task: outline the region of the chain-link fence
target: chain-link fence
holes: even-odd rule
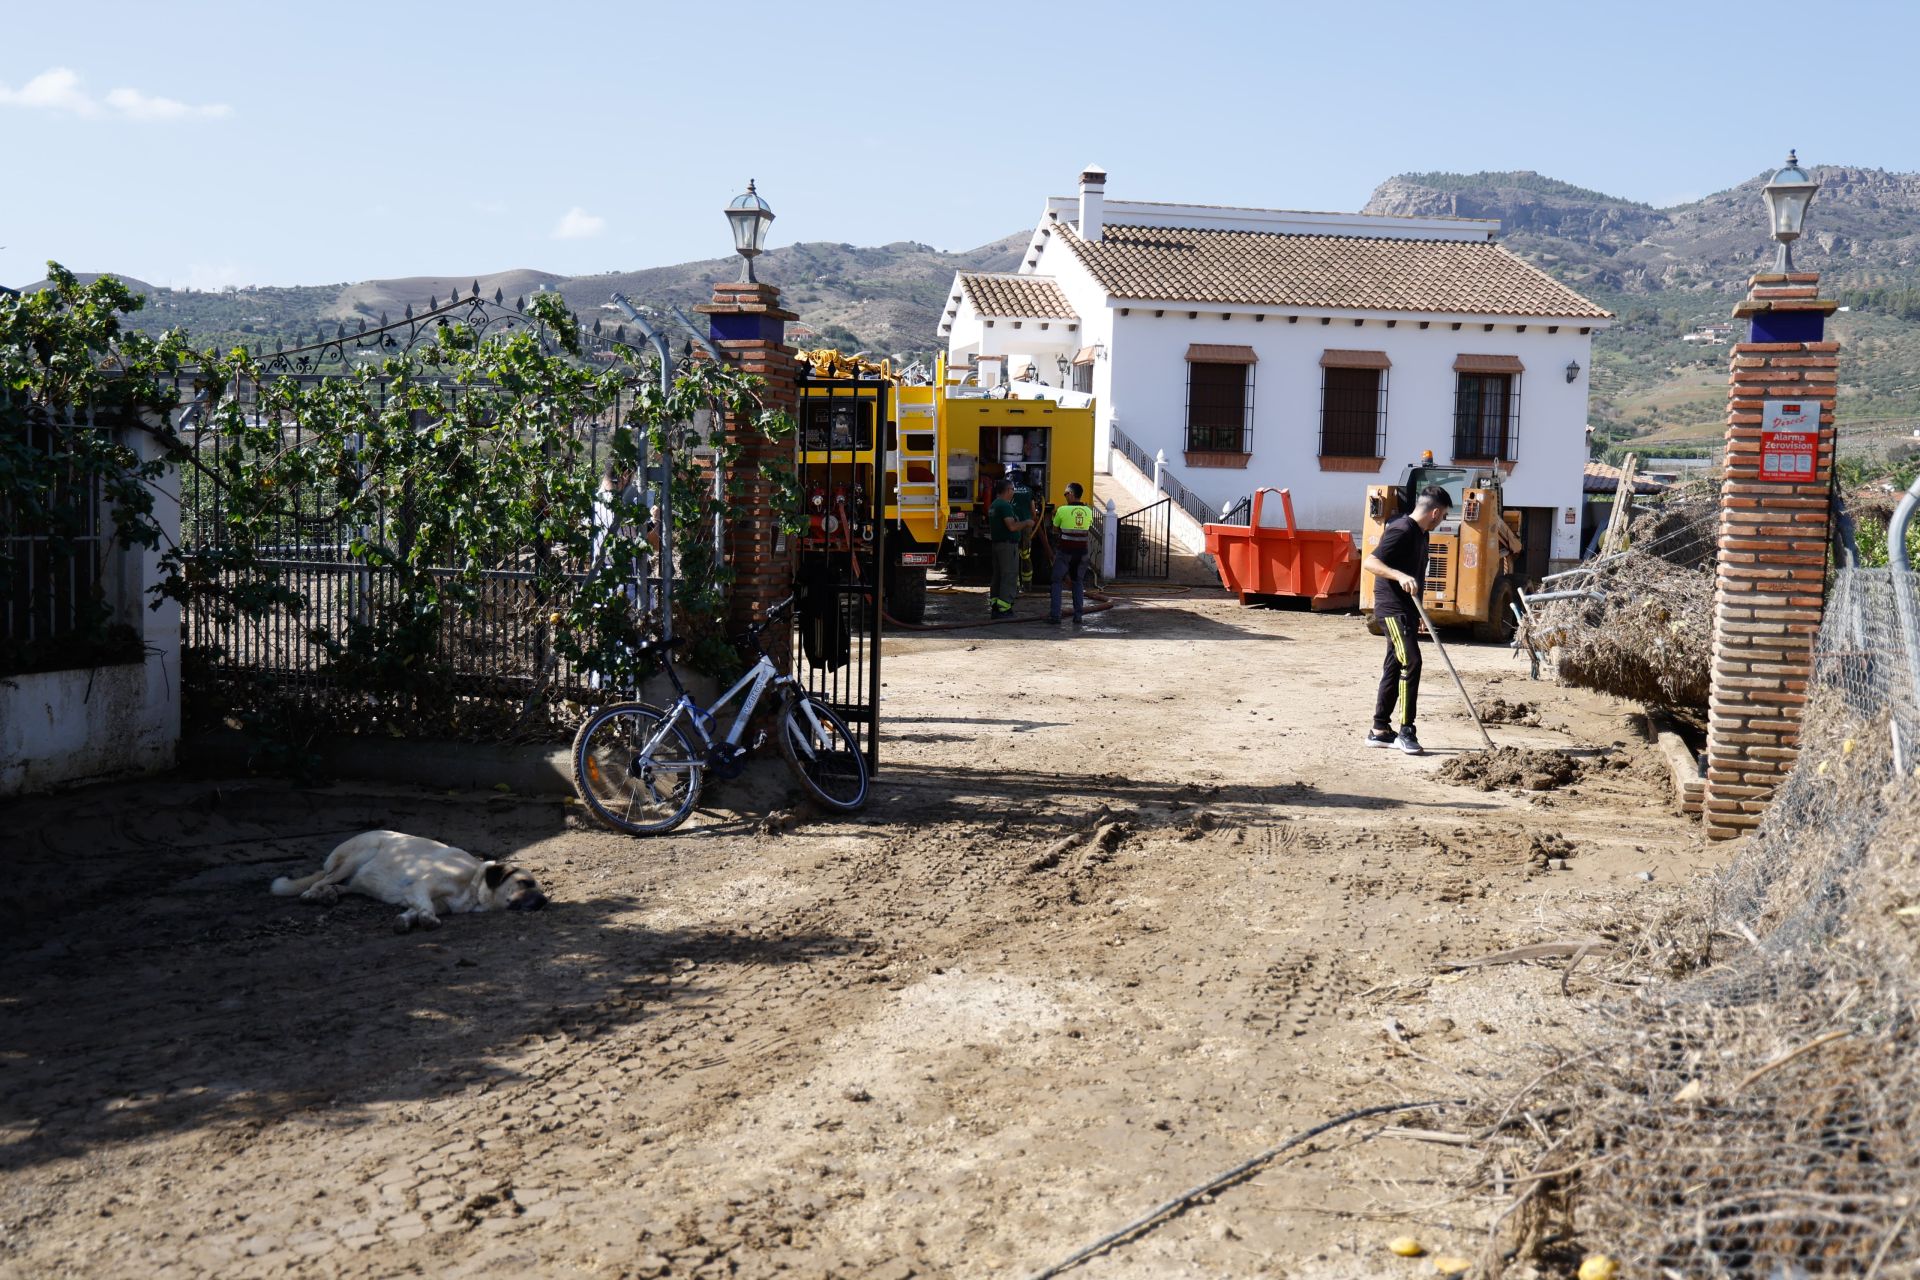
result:
[[[1920,1275],[1920,1042],[1920,816],[1915,747],[1920,744],[1920,630],[1915,629],[1920,576],[1886,569],[1850,569],[1837,575],[1818,644],[1798,760],[1758,827],[1725,871],[1707,878],[1661,919],[1617,920],[1614,969],[1599,976],[1637,991],[1593,1009],[1605,1032],[1594,1050],[1562,1061],[1525,1097],[1497,1099],[1503,1117],[1530,1117],[1553,1175],[1530,1189],[1536,1206],[1557,1205],[1559,1231],[1620,1259],[1633,1276],[1884,1277]]]

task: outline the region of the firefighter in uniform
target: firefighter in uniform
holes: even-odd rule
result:
[[[1053,519],[1054,531],[1049,622],[1058,626],[1061,620],[1063,582],[1070,578],[1072,585],[1073,625],[1082,625],[1084,609],[1084,583],[1094,512],[1082,502],[1084,494],[1082,486],[1076,482],[1066,485],[1066,502],[1056,509]]]

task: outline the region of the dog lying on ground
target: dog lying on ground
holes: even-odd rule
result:
[[[388,830],[374,830],[353,837],[332,850],[320,871],[294,880],[284,876],[274,879],[270,892],[280,896],[298,896],[305,902],[331,903],[345,890],[407,908],[395,921],[396,932],[440,926],[439,914],[542,909],[548,901],[529,872],[507,863],[482,860],[465,851],[433,840]]]

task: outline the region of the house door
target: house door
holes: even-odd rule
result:
[[[1521,516],[1520,532],[1523,544],[1521,556],[1520,574],[1528,584],[1536,583],[1550,572],[1551,550],[1555,526],[1556,507],[1515,508]]]

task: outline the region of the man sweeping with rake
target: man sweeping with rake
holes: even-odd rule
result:
[[[1386,526],[1378,543],[1363,562],[1362,569],[1376,575],[1375,616],[1384,626],[1389,643],[1377,692],[1372,726],[1364,741],[1369,748],[1397,748],[1408,755],[1425,755],[1414,728],[1421,668],[1419,596],[1423,593],[1429,549],[1429,534],[1446,518],[1451,506],[1446,489],[1432,485],[1419,493],[1412,513],[1399,516]],[[1397,714],[1401,727],[1397,735],[1392,731],[1392,718]]]

